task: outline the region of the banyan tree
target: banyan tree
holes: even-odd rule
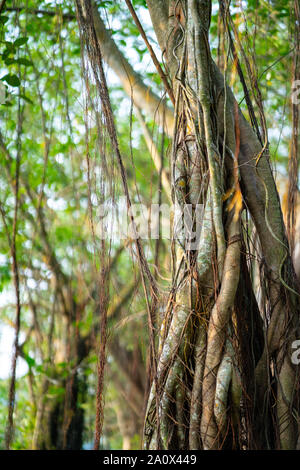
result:
[[[129,210],[131,205],[102,63],[103,59],[117,72],[125,88],[132,81],[131,96],[136,107],[148,111],[155,108],[158,115],[163,114],[172,143],[169,153],[170,178],[172,201],[183,212],[188,206],[190,225],[189,238],[184,233],[184,226],[174,222],[170,245],[172,256],[172,278],[167,301],[161,304],[160,292],[149,270],[141,241],[136,236],[136,250],[147,300],[150,345],[149,390],[145,414],[143,443],[146,449],[295,449],[299,438],[299,370],[292,360],[293,347],[299,335],[299,287],[291,255],[292,229],[286,230],[270,160],[268,137],[263,105],[255,67],[255,57],[248,58],[238,37],[232,33],[228,1],[219,1],[220,28],[227,48],[223,63],[216,63],[211,54],[210,33],[212,3],[208,0],[147,0],[147,5],[164,61],[164,71],[160,68],[160,74],[174,108],[167,107],[163,102],[159,108],[150,90],[147,99],[138,77],[126,62],[118,65],[116,46],[104,28],[96,7],[89,1],[77,0],[77,13],[84,49],[89,59],[92,76],[100,98],[112,149],[118,160]],[[233,61],[236,73],[241,81],[247,106],[247,120],[243,114],[228,83],[226,73],[228,61]],[[238,51],[242,51],[243,65],[250,77],[251,91],[247,87]],[[196,228],[198,205],[202,207],[201,231],[198,235]],[[125,1],[142,33],[142,27],[130,1]],[[296,1],[293,12],[296,25],[299,11]],[[289,211],[293,210],[291,189]],[[255,98],[255,109],[250,96]]]

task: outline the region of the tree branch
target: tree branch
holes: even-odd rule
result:
[[[159,74],[171,100],[174,106],[175,106],[175,100],[174,96],[173,91],[169,85],[167,77],[162,69],[160,64],[150,43],[147,37],[138,17],[136,13],[130,0],[125,0],[131,14],[135,22],[138,29],[141,34],[148,49],[154,64]]]
[[[50,16],[52,17],[56,16],[60,14],[60,12],[56,11],[47,10],[41,9],[36,9],[28,8],[25,6],[21,6],[19,7],[8,7],[7,6],[6,11],[18,12],[19,13],[25,11],[29,14]],[[76,21],[76,16],[72,13],[62,13],[61,15],[64,21],[65,20],[72,21]]]
[[[127,95],[132,99],[136,107],[144,110],[150,116],[156,120],[162,126],[164,121],[163,110],[164,104],[160,98],[153,93],[149,87],[145,85],[139,74],[135,72],[132,67],[120,51],[107,30],[101,18],[95,3],[92,3],[93,11],[94,25],[98,41],[101,45],[101,49],[105,62],[109,65],[119,78]],[[165,112],[166,132],[171,136],[173,128],[173,112],[169,107],[165,106]]]

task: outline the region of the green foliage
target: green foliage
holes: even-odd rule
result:
[[[13,87],[19,87],[20,85],[20,81],[18,77],[16,75],[12,74],[7,74],[0,79],[3,81],[4,81]]]

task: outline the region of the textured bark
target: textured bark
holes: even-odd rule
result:
[[[174,161],[173,191],[178,202],[184,204],[190,196],[194,202],[199,198],[204,175],[192,176],[188,169],[194,162],[207,158],[209,177],[209,199],[212,204],[212,237],[209,243],[210,233],[203,237],[197,254],[198,272],[206,272],[206,278],[217,283],[217,299],[206,303],[207,333],[206,344],[195,323],[190,331],[179,327],[180,333],[174,338],[174,325],[184,324],[189,315],[180,323],[174,315],[164,345],[173,344],[168,349],[168,375],[159,393],[164,397],[160,418],[162,429],[153,422],[156,445],[160,446],[159,433],[162,433],[164,448],[170,448],[175,441],[179,447],[184,441],[178,424],[176,441],[176,424],[171,425],[170,413],[176,413],[177,406],[175,388],[180,376],[175,358],[179,351],[174,341],[192,341],[198,336],[197,346],[190,349],[191,357],[184,357],[186,369],[193,362],[193,383],[189,405],[189,448],[220,448],[225,445],[232,447],[246,445],[250,448],[272,448],[295,449],[297,439],[297,372],[290,360],[291,343],[299,333],[298,285],[290,255],[280,203],[267,152],[262,147],[253,130],[240,111],[230,89],[210,56],[207,35],[210,18],[210,5],[209,1],[165,2],[148,0],[148,5],[159,43],[164,53],[177,95],[173,149]],[[238,212],[231,221],[220,201],[225,191],[233,185],[237,188],[236,167],[238,170],[244,205],[250,214],[258,235],[264,262],[271,318],[263,324],[252,288],[247,265],[242,257],[240,266],[241,245]],[[235,360],[231,361],[228,352],[229,345],[226,340],[230,323],[235,331]],[[177,276],[182,256],[188,260],[182,264],[188,273],[194,269],[189,263],[190,255],[177,247]],[[197,277],[195,289],[202,298],[209,293]],[[199,314],[202,303],[197,295],[189,308]],[[216,117],[220,141],[215,141],[213,111]],[[167,17],[167,2],[169,7],[167,33],[164,37],[162,23]],[[224,144],[223,152],[226,156],[222,164],[218,148]],[[235,439],[229,429],[232,425],[239,435]],[[191,284],[187,281],[183,290],[188,294]],[[226,169],[226,181],[220,173],[222,167]],[[153,389],[149,403],[153,405],[155,392]],[[176,182],[182,182],[180,195]],[[246,325],[241,324],[240,315],[245,319]],[[194,139],[197,145],[194,149],[191,143]],[[222,252],[225,246],[226,250],[225,261]],[[271,389],[269,383],[271,374],[273,383]],[[199,437],[200,420],[202,433]],[[202,354],[206,350],[205,362]],[[248,338],[243,330],[249,331]],[[271,402],[275,392],[276,400]],[[277,409],[275,419],[273,409]],[[261,431],[255,421],[262,426]],[[250,389],[245,392],[248,383]],[[217,280],[214,269],[218,272]]]
[[[239,281],[240,257],[240,231],[239,222],[231,221],[228,231],[228,247],[226,253],[220,293],[214,306],[211,313],[207,335],[207,349],[203,385],[202,400],[204,404],[201,421],[201,433],[204,449],[212,449],[220,447],[219,437],[214,415],[216,384],[216,376],[222,360],[223,347],[225,343],[227,327],[234,301],[237,287]]]

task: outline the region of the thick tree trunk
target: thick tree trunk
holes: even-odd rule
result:
[[[172,77],[177,98],[176,102],[172,160],[173,174],[172,184],[176,202],[180,205],[201,203],[205,205],[204,234],[197,250],[188,251],[177,243],[174,281],[177,293],[172,292],[172,308],[167,309],[160,339],[157,379],[151,390],[145,424],[145,446],[153,448],[211,449],[230,448],[272,448],[295,449],[298,436],[298,371],[291,361],[291,343],[299,334],[299,289],[291,259],[279,200],[267,153],[261,146],[252,129],[239,110],[232,93],[210,55],[208,36],[211,6],[209,1],[164,2],[149,0],[148,5],[159,42],[168,59],[167,65]],[[260,312],[251,285],[248,262],[243,258],[245,232],[241,226],[241,210],[248,210],[258,235],[265,266],[264,281],[268,315]],[[168,35],[164,36],[162,21],[167,22]],[[230,202],[223,202],[225,194],[231,194]]]
[[[72,378],[70,402],[66,410],[64,397],[60,395],[47,400],[46,396],[48,389],[48,382],[46,378],[42,385],[42,393],[39,402],[36,419],[36,423],[32,445],[32,450],[81,450],[83,443],[84,419],[84,411],[80,404],[84,402],[85,389],[86,387],[84,382],[76,376]],[[66,413],[68,414],[67,419],[64,419]],[[66,387],[65,381],[62,385]]]

